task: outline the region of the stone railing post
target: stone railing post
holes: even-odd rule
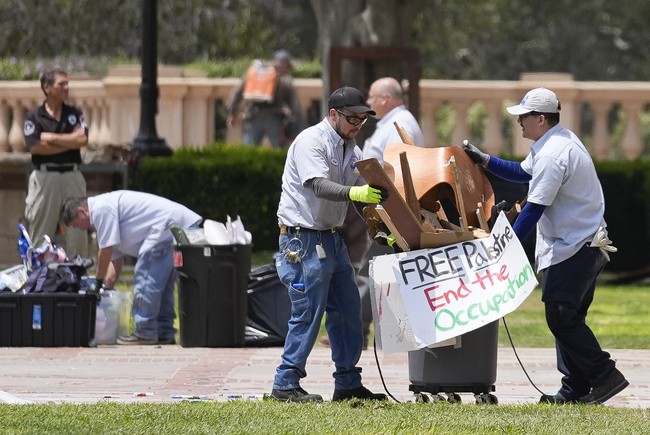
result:
[[[590,103],[590,106],[594,114],[594,121],[592,129],[592,149],[595,157],[600,160],[606,159],[608,157],[611,144],[608,131],[608,118],[609,112],[612,106],[611,102],[601,101],[595,101]]]
[[[13,152],[23,152],[26,150],[24,140],[23,126],[25,117],[25,109],[21,100],[14,100],[11,105],[13,112],[13,119],[10,130],[8,139],[10,147]]]
[[[201,147],[205,144],[213,142],[215,137],[215,108],[212,83],[203,79],[192,79],[188,86],[183,105],[183,145],[195,147]]]
[[[622,110],[624,111],[627,122],[624,135],[621,142],[621,148],[624,154],[627,159],[634,159],[640,157],[643,152],[644,148],[641,142],[639,123],[639,119],[642,108],[642,103],[639,101],[627,101],[622,103]]]
[[[493,155],[498,155],[504,150],[504,142],[501,130],[501,122],[503,114],[503,102],[500,100],[489,100],[484,103],[487,111],[487,119],[486,128],[484,136],[484,143],[486,152]]]
[[[439,106],[433,102],[435,101],[421,99],[420,122],[426,147],[439,147],[439,141],[436,130],[437,127],[436,122],[436,111]]]
[[[0,152],[6,152],[10,150],[9,140],[8,140],[10,124],[10,115],[9,108],[5,101],[0,101]]]
[[[472,104],[472,101],[462,100],[449,101],[451,106],[454,110],[455,115],[454,122],[454,128],[450,145],[461,145],[463,140],[470,139],[470,133],[468,123],[467,121],[468,111]]]
[[[183,126],[184,128],[184,115],[183,111],[184,107],[183,101],[189,89],[182,78],[159,78],[160,88],[159,109],[156,118],[156,124],[161,137],[165,139],[168,145],[172,148],[177,148],[184,145]]]

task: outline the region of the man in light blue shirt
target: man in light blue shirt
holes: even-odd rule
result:
[[[120,275],[125,255],[137,258],[134,273],[134,298],[132,310],[134,322],[134,331],[132,335],[118,337],[118,344],[175,344],[175,330],[173,325],[175,316],[174,299],[174,287],[176,272],[173,266],[173,237],[169,227],[176,226],[183,228],[197,227],[202,221],[201,216],[184,206],[162,197],[142,192],[120,190],[91,197],[70,197],[65,200],[61,210],[61,220],[66,224],[82,230],[95,230],[97,235],[98,255],[95,287],[99,288],[103,285],[111,289]]]
[[[504,160],[488,155],[466,141],[463,146],[471,158],[499,177],[512,181],[529,184],[529,192],[526,204],[514,224],[513,229],[522,242],[537,227],[537,236],[535,253],[537,270],[542,273],[542,295],[547,323],[556,340],[558,370],[563,374],[562,385],[557,394],[543,394],[539,403],[578,403],[591,404],[602,403],[619,393],[629,384],[607,352],[603,351],[585,319],[594,296],[597,277],[609,259],[608,252],[616,252],[607,236],[604,214],[604,199],[601,186],[589,152],[575,134],[559,124],[561,104],[554,92],[544,88],[537,88],[527,92],[520,104],[507,108],[510,114],[517,116],[522,129],[522,136],[533,141],[530,152],[522,163]]]

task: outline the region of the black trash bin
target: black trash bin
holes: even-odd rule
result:
[[[423,393],[430,393],[434,395],[433,399],[437,402],[439,393],[447,393],[449,402],[460,402],[459,392],[469,392],[474,394],[477,403],[498,403],[496,396],[491,394],[495,389],[497,366],[499,321],[495,320],[478,329],[469,332],[460,336],[460,347],[448,346],[422,349],[415,351],[408,352],[409,376],[410,384],[409,389],[415,393],[417,402],[429,400]]]
[[[251,245],[176,245],[175,250],[175,265],[180,274],[179,291],[179,315],[181,346],[186,347],[239,347],[245,345],[245,330],[247,318],[247,295],[248,279],[251,266]]]

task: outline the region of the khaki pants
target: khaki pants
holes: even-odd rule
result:
[[[65,199],[71,196],[86,196],[86,182],[81,172],[77,170],[66,172],[50,172],[35,170],[30,174],[26,201],[25,214],[32,243],[35,247],[41,244],[46,234],[53,240],[58,227],[61,207]],[[88,232],[65,226],[65,243],[63,247],[70,259],[78,255],[88,257]]]

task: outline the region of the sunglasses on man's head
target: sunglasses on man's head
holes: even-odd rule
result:
[[[348,123],[354,126],[362,125],[363,124],[367,121],[368,117],[357,117],[349,115],[346,114],[338,109],[335,109],[339,114],[343,116]]]

